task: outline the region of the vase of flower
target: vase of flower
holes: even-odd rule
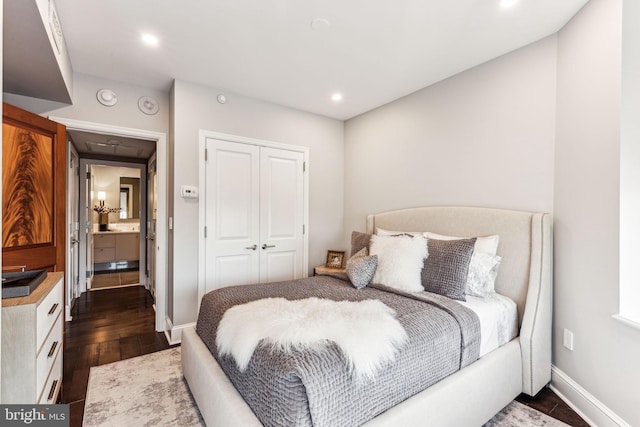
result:
[[[104,201],[101,200],[99,205],[95,205],[93,208],[94,211],[98,213],[98,217],[99,231],[108,231],[108,227],[109,223],[108,214],[114,212],[118,212],[122,209],[118,208],[109,208],[104,205]]]
[[[109,220],[108,219],[108,213],[100,213],[98,214],[99,220],[99,231],[108,231]]]

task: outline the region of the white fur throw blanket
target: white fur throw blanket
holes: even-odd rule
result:
[[[377,370],[386,363],[394,360],[397,349],[406,342],[407,336],[404,329],[395,317],[395,311],[378,300],[367,300],[356,302],[344,301],[313,298],[292,301],[282,298],[268,298],[254,301],[232,307],[225,312],[218,326],[216,338],[217,351],[222,356],[231,354],[241,372],[245,370],[259,341],[264,339],[276,349],[287,351],[295,349],[323,350],[329,341],[333,341],[339,346],[346,360],[348,368],[356,378],[362,377],[373,378]]]

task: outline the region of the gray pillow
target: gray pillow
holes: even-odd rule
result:
[[[466,301],[465,294],[465,290],[468,273],[469,265],[473,252],[476,238],[453,240],[438,240],[429,238],[427,241],[428,249],[428,257],[424,263],[424,267],[422,271],[422,285],[426,291],[439,294],[453,299]]]
[[[375,274],[378,262],[378,255],[367,256],[369,250],[365,247],[359,251],[346,262],[346,273],[353,286],[359,289],[366,287],[371,281]]]
[[[353,231],[351,235],[351,248],[350,255],[352,256],[357,253],[363,248],[369,248],[370,240],[372,235],[367,233],[357,232],[359,231]]]

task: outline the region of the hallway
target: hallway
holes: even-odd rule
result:
[[[72,310],[73,321],[65,323],[64,364],[62,403],[70,404],[70,427],[81,426],[90,367],[118,361],[169,348],[165,335],[154,331],[155,313],[153,306],[153,299],[148,291],[139,285],[84,293],[76,302]]]

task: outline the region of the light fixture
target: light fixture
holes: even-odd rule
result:
[[[221,104],[225,104],[227,100],[225,95],[221,94],[217,95],[217,101]]]
[[[107,106],[112,106],[116,104],[117,102],[117,97],[115,93],[111,90],[109,89],[100,89],[96,94],[97,99],[102,105]]]
[[[501,0],[500,5],[503,8],[509,8],[515,5],[520,0]]]
[[[333,93],[331,97],[332,101],[337,102],[338,102],[342,101],[343,97],[344,96],[340,93]]]
[[[158,38],[155,36],[151,34],[147,33],[143,33],[141,38],[143,43],[148,46],[157,46],[159,42]]]
[[[141,96],[138,101],[138,106],[140,110],[145,114],[150,115],[154,115],[158,113],[159,108],[157,100],[151,97],[147,96]]]

